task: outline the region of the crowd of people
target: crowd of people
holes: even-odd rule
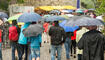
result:
[[[101,32],[97,30],[97,26],[79,26],[79,28],[73,32],[65,32],[64,28],[60,26],[59,25],[59,21],[47,22],[45,21],[44,23],[36,22],[30,22],[26,23],[20,27],[20,26],[17,25],[17,21],[15,20],[13,20],[12,23],[7,30],[8,30],[8,35],[11,47],[12,53],[12,60],[16,60],[16,56],[15,58],[16,52],[15,54],[16,50],[18,54],[18,60],[22,60],[23,58],[24,53],[25,55],[25,56],[24,60],[40,60],[40,49],[42,42],[43,39],[44,41],[44,43],[50,43],[51,47],[49,50],[51,55],[51,60],[55,60],[56,55],[57,56],[57,60],[63,60],[61,59],[62,51],[62,47],[64,43],[66,54],[66,58],[67,60],[71,60],[71,56],[73,56],[75,59],[77,54],[78,60],[104,60],[105,38],[105,37]],[[44,31],[36,36],[29,37],[25,37],[23,33],[27,28],[28,27],[34,24],[41,24],[43,26],[44,30]],[[0,60],[3,60],[2,55],[2,41],[4,39],[4,35],[2,33],[2,27],[0,27]],[[94,13],[90,13],[88,14],[88,13],[85,15],[90,15],[92,18],[96,18],[96,15]],[[83,15],[79,13],[78,16]],[[63,14],[65,13],[60,13]],[[2,38],[3,35],[3,39]]]

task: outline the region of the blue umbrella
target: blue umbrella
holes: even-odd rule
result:
[[[1,19],[6,18],[8,18],[8,15],[5,13],[4,12],[0,12],[0,17]]]
[[[80,27],[76,26],[73,27],[69,26],[63,26],[66,24],[67,20],[65,20],[59,24],[60,26],[64,28],[65,32],[73,32]]]
[[[46,20],[47,21],[57,21],[64,20],[68,20],[66,18],[59,16],[49,16],[51,17],[47,17]]]
[[[25,13],[21,15],[18,19],[18,22],[25,22],[23,23],[30,22],[35,22],[41,19],[41,16],[39,14],[32,12],[30,13]]]

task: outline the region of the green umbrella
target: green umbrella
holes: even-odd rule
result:
[[[8,18],[8,21],[17,20],[22,14],[23,13],[18,13],[20,14],[17,14]]]

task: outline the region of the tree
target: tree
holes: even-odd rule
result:
[[[8,11],[8,8],[9,4],[12,0],[0,0],[0,9],[3,10]],[[24,3],[24,0],[14,0],[12,1],[16,1],[16,4],[19,4]]]
[[[105,13],[105,0],[101,0],[100,6],[99,4],[96,5],[98,5],[96,9],[96,14],[99,15],[103,15],[101,14]]]

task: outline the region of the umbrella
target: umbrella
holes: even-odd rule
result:
[[[53,10],[48,13],[59,13],[61,12],[57,10]]]
[[[79,18],[74,21],[72,21],[71,25],[70,22],[65,24],[65,26],[94,26],[105,25],[103,23],[98,20],[94,18],[86,17],[81,17]]]
[[[17,20],[22,14],[23,13],[18,13],[20,14],[17,14],[8,18],[8,21]]]
[[[52,15],[44,15],[44,17],[50,17]]]
[[[57,21],[64,20],[68,20],[63,17],[59,16],[49,16],[51,17],[47,17],[46,20],[47,21]]]
[[[29,25],[29,27],[24,30],[23,33],[25,37],[37,36],[38,34],[42,33],[44,29],[43,29],[42,25],[38,24],[31,24],[33,25]]]
[[[69,13],[73,12],[73,10],[61,10],[61,12]]]
[[[41,16],[39,14],[32,12],[30,13],[25,13],[21,15],[18,19],[18,22],[25,22],[23,23],[30,22],[35,22],[41,19]]]
[[[94,11],[96,10],[94,8],[91,8],[87,10]]]
[[[69,16],[65,15],[58,15],[67,19],[69,19]]]
[[[79,13],[83,13],[84,9],[77,9],[76,12]]]
[[[59,23],[60,26],[64,28],[65,32],[73,32],[80,27],[76,26],[73,27],[69,26],[63,26],[66,24],[67,20],[62,21],[64,22]]]
[[[6,18],[8,18],[8,15],[5,13],[4,12],[0,12],[0,17],[1,19]]]

